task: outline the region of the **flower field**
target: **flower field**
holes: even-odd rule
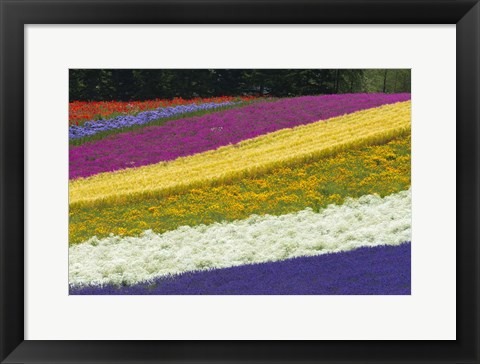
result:
[[[71,294],[410,294],[411,196],[411,110],[410,93],[395,94],[342,94],[275,99],[229,98],[199,99],[192,102],[159,100],[129,103],[72,103],[69,130],[70,144],[69,219],[69,281]],[[102,115],[102,119],[92,119],[93,115]]]

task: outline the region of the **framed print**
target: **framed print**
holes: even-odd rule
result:
[[[480,6],[477,1],[378,1],[225,2],[193,1],[20,2],[2,0],[1,197],[1,362],[250,362],[421,362],[478,363],[478,166]]]
[[[74,295],[409,295],[411,260],[410,70],[406,69],[309,69],[70,69],[69,73],[70,97],[69,157],[69,294]],[[90,89],[117,93],[113,98],[127,101],[78,101]],[[147,99],[170,94],[170,99],[154,101],[152,106],[129,98]],[[103,90],[88,86],[91,79],[112,82]],[[127,111],[115,117],[115,109],[126,107]],[[117,80],[121,80],[123,89],[116,88]],[[141,90],[142,94],[133,97],[134,90]],[[329,94],[311,96],[322,91]]]

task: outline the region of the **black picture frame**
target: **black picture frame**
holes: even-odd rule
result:
[[[0,0],[1,28],[1,113],[0,134],[1,142],[0,177],[0,238],[1,275],[0,358],[2,363],[128,363],[152,362],[173,363],[226,362],[271,363],[275,362],[360,363],[378,362],[387,363],[479,363],[479,154],[480,5],[477,0],[318,0],[314,1],[302,0],[227,0],[223,1],[207,0],[125,0],[74,1],[66,0]],[[29,177],[24,174],[24,24],[151,24],[172,23],[331,24],[456,24],[457,96],[457,140],[457,341],[172,341],[24,341],[24,178]]]

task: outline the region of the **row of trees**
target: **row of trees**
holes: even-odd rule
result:
[[[69,89],[70,101],[79,100],[135,100],[180,97],[184,98],[222,96],[251,95],[267,95],[280,97],[340,93],[375,92],[391,93],[400,92],[411,92],[411,73],[409,69],[178,69],[71,69],[69,73]]]

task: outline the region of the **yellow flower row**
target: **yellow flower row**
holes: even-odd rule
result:
[[[109,173],[104,173],[84,179],[73,180],[69,184],[71,206],[91,206],[114,202],[119,203],[183,191],[194,186],[218,185],[246,175],[262,173],[286,163],[296,163],[330,155],[354,147],[382,143],[409,132],[410,128],[410,101],[366,110],[291,129],[286,129],[207,152],[162,163]]]
[[[407,135],[382,145],[370,146],[340,152],[334,156],[297,164],[293,166],[280,166],[263,175],[245,177],[235,181],[215,187],[193,188],[183,192],[166,196],[148,198],[144,200],[104,206],[99,208],[77,207],[70,209],[69,242],[73,244],[82,242],[93,236],[105,237],[110,234],[131,236],[138,235],[148,228],[159,233],[185,225],[209,224],[218,221],[243,219],[253,214],[267,214],[278,215],[302,210],[308,207],[317,210],[333,203],[338,204],[342,203],[346,197],[359,197],[363,195],[376,193],[382,196],[388,195],[410,188],[410,137]]]

